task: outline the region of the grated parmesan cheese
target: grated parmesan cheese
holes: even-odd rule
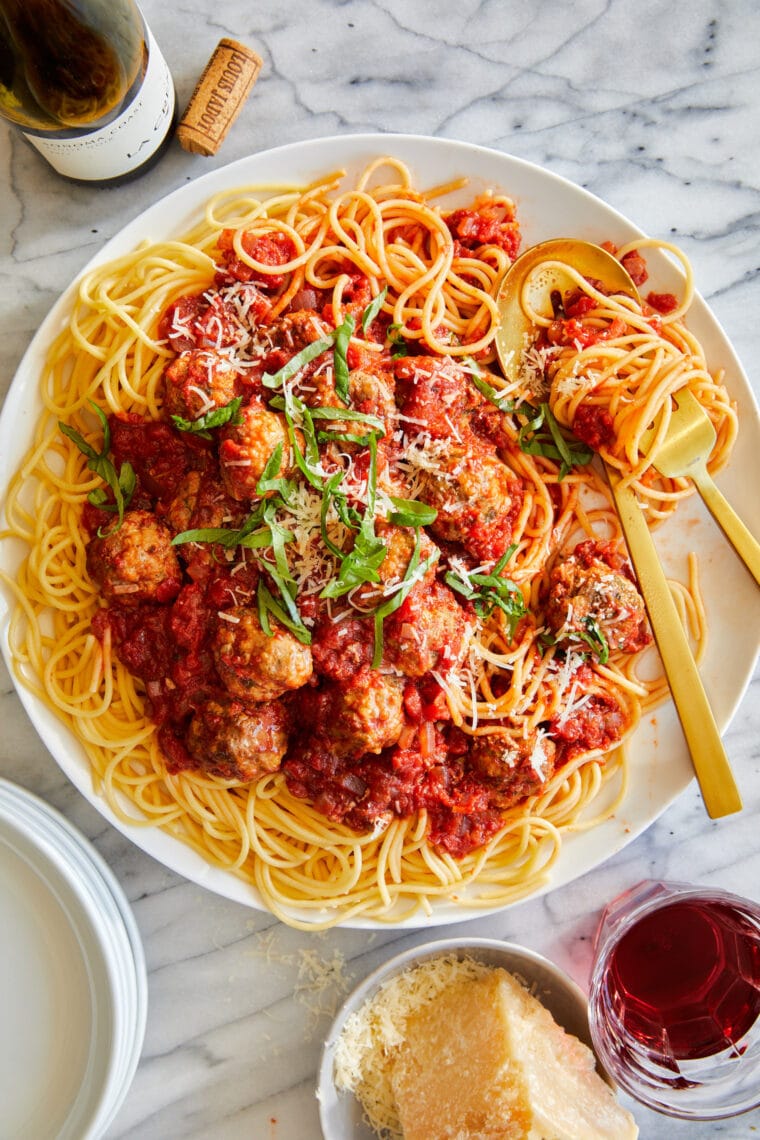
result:
[[[439,956],[392,977],[358,1010],[349,1015],[336,1044],[334,1055],[334,1078],[337,1089],[354,1093],[361,1102],[370,1126],[378,1132],[384,1132],[390,1137],[403,1137],[392,1090],[393,1051],[403,1043],[407,1019],[455,981],[482,976],[490,970],[488,966],[471,958],[459,958],[453,954]]]
[[[632,1115],[618,1104],[614,1092],[596,1072],[594,1053],[577,1038],[566,1032],[524,984],[506,969],[451,954],[434,957],[391,978],[347,1020],[334,1052],[335,1087],[354,1093],[362,1104],[368,1125],[384,1137],[411,1140],[525,1140],[528,1136],[539,1140],[635,1140],[639,1132]]]

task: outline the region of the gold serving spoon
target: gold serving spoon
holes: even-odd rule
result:
[[[665,436],[657,442],[657,424],[652,425],[642,438],[642,449],[646,455],[651,453],[652,463],[661,474],[669,478],[686,477],[692,479],[706,506],[757,582],[760,586],[760,545],[716,486],[707,468],[707,460],[715,443],[716,435],[712,422],[693,394],[686,388],[673,395],[670,419]]]
[[[605,467],[626,542],[647,609],[648,615],[708,814],[714,819],[739,811],[743,805],[712,712],[648,526],[632,490],[621,485],[617,472]],[[512,382],[518,377],[522,353],[535,336],[535,328],[523,309],[523,295],[537,313],[552,316],[551,293],[556,290],[563,292],[575,285],[566,266],[602,283],[607,291],[637,297],[636,287],[622,265],[601,247],[576,239],[558,239],[533,246],[517,259],[504,276],[497,297],[501,317],[495,343],[505,377]],[[540,264],[546,267],[537,273]]]

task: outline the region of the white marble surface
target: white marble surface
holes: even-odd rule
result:
[[[181,106],[218,39],[228,34],[254,45],[266,62],[255,92],[217,158],[191,157],[174,144],[160,165],[137,183],[107,192],[62,183],[6,126],[0,127],[0,393],[4,392],[28,342],[53,300],[104,241],[154,199],[215,166],[277,144],[345,132],[414,132],[476,142],[534,161],[591,189],[652,234],[677,239],[694,261],[699,286],[731,337],[757,387],[756,339],[760,307],[760,9],[754,0],[575,0],[482,0],[256,0],[185,0],[180,6],[145,0],[142,6],[175,76]],[[144,1051],[134,1084],[108,1135],[111,1140],[317,1140],[320,1134],[314,1090],[321,1040],[346,986],[392,953],[427,938],[425,931],[296,933],[263,914],[217,897],[163,869],[109,826],[62,776],[26,719],[5,671],[0,677],[1,773],[49,800],[96,843],[128,893],[141,931],[149,968],[150,1006]],[[693,784],[651,828],[620,854],[574,883],[535,901],[449,931],[516,939],[551,956],[585,985],[594,924],[605,901],[644,876],[671,877],[724,886],[759,898],[760,850],[756,820],[760,804],[759,673],[724,738],[744,793],[745,812],[719,824],[708,822]],[[749,1137],[760,1128],[760,1112],[716,1124],[684,1124],[637,1109],[643,1140],[677,1136]],[[308,953],[328,963],[337,951],[344,962],[320,996],[309,991]]]

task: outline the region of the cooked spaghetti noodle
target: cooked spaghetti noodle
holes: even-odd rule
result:
[[[685,271],[684,292],[680,302],[670,294],[649,294],[649,304],[620,293],[610,297],[568,265],[562,268],[575,285],[572,294],[563,298],[560,312],[549,317],[534,310],[528,295],[529,276],[524,284],[522,307],[536,329],[536,340],[524,357],[522,377],[507,390],[533,394],[537,383],[559,422],[587,441],[621,477],[622,486],[631,486],[652,521],[667,517],[681,500],[694,492],[693,483],[686,478],[668,479],[656,472],[651,460],[669,428],[673,396],[686,388],[698,399],[716,429],[717,439],[708,463],[713,473],[726,463],[737,433],[736,411],[720,378],[711,376],[701,346],[681,320],[693,298],[693,275],[689,261],[674,244],[639,238],[616,250],[616,256],[640,277],[646,275],[640,250],[653,247],[676,254]],[[548,263],[537,263],[532,273],[545,272]],[[653,422],[657,426],[653,436],[648,434]]]
[[[2,577],[17,601],[8,635],[18,675],[71,729],[88,756],[96,786],[122,821],[165,828],[210,861],[256,887],[263,903],[284,921],[313,930],[356,917],[387,923],[430,912],[437,898],[489,909],[528,895],[548,879],[565,833],[609,816],[626,792],[624,742],[647,706],[665,696],[664,682],[638,676],[649,634],[605,484],[589,458],[526,434],[525,384],[512,411],[503,379],[492,369],[498,283],[518,249],[519,231],[509,198],[485,194],[466,208],[447,212],[433,203],[455,185],[422,194],[401,162],[383,158],[346,191],[336,173],[305,189],[217,194],[200,223],[180,240],[150,244],[91,271],[81,283],[70,321],[50,349],[33,447],[7,493],[5,534],[26,551],[16,581]],[[575,429],[579,399],[604,405],[619,428],[602,450],[662,512],[685,488],[662,486],[635,450],[642,414],[684,382],[692,385],[718,423],[720,461],[734,438],[730,404],[679,319],[657,322],[579,279],[578,288],[593,301],[579,324],[616,333],[584,347],[568,342],[543,354],[554,416]],[[699,636],[704,625],[694,579],[681,607]]]

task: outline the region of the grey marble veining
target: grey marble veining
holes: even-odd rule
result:
[[[675,239],[693,260],[699,288],[728,332],[758,392],[757,343],[760,296],[760,7],[752,0],[641,0],[516,1],[512,0],[290,0],[187,1],[179,6],[144,0],[142,7],[172,69],[182,107],[217,40],[227,34],[254,45],[266,63],[252,97],[219,154],[211,160],[189,155],[174,144],[158,167],[134,184],[106,192],[65,184],[8,127],[0,126],[0,396],[4,393],[34,331],[59,293],[112,234],[154,200],[211,168],[278,144],[334,134],[372,131],[429,134],[487,145],[540,164],[588,188],[654,235]],[[314,1087],[321,1040],[347,987],[392,953],[429,937],[425,931],[337,931],[307,936],[178,878],[113,830],[64,778],[35,735],[4,670],[0,676],[1,773],[51,801],[92,840],[111,865],[131,900],[145,946],[151,983],[145,1048],[133,1086],[108,1135],[111,1140],[319,1140]],[[724,738],[744,793],[745,812],[720,823],[708,822],[693,784],[647,831],[611,860],[570,885],[504,912],[446,930],[519,940],[555,959],[585,986],[595,923],[605,901],[644,876],[677,878],[721,885],[758,898],[760,847],[756,822],[760,805],[760,674],[756,673]],[[742,1140],[760,1128],[760,1112],[715,1124],[680,1123],[635,1108],[643,1140],[707,1136]],[[309,953],[343,962],[321,993],[310,986]]]

